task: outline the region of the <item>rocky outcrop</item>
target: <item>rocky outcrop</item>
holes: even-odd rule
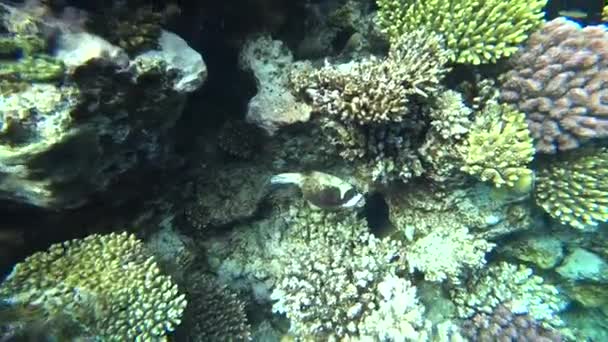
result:
[[[162,169],[173,162],[171,130],[182,113],[187,94],[199,88],[206,79],[207,71],[202,57],[175,34],[163,30],[155,49],[130,57],[120,48],[97,36],[84,32],[73,32],[54,22],[31,19],[32,25],[25,34],[15,22],[27,14],[5,6],[0,23],[9,32],[1,35],[0,40],[12,42],[15,50],[28,52],[29,56],[17,58],[5,55],[0,61],[0,69],[18,70],[18,72],[3,73],[0,97],[0,200],[54,210],[78,207],[87,203],[93,195],[105,191],[126,173],[131,171]],[[24,65],[31,60],[51,61],[55,71],[52,78],[30,77]],[[54,49],[44,48],[34,50],[20,42],[23,36],[40,37],[45,32],[53,32],[55,43]]]

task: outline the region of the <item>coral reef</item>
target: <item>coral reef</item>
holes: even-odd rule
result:
[[[232,120],[226,122],[220,129],[217,139],[218,139],[218,147],[228,155],[240,159],[250,159],[259,153],[260,149],[263,145],[265,135],[262,129],[250,123],[240,120]]]
[[[239,299],[237,294],[217,281],[213,276],[194,273],[187,281],[190,286],[186,288],[189,300],[189,304],[184,314],[185,318],[184,324],[178,328],[177,335],[183,334],[183,340],[190,342],[217,341],[249,341],[251,334],[245,311],[245,303]]]
[[[399,279],[395,274],[399,267],[399,244],[386,239],[380,240],[369,233],[365,223],[349,213],[343,214],[316,212],[302,208],[295,213],[289,228],[289,243],[292,254],[281,273],[271,297],[276,301],[273,306],[275,312],[285,313],[291,322],[290,331],[298,335],[320,338],[353,338],[368,334],[377,338],[392,334],[403,336],[407,333],[412,340],[421,340],[426,333],[422,316],[423,308],[416,302],[415,291],[408,281]]]
[[[450,52],[450,60],[459,63],[478,64],[482,63],[495,62],[500,58],[512,55],[518,47],[537,26],[542,23],[544,14],[542,10],[547,0],[526,1],[522,0],[493,0],[489,1],[455,0],[408,1],[402,0],[377,0],[379,8],[378,21],[383,30],[390,40],[394,41],[405,32],[410,32],[423,27],[438,33],[444,37],[447,48]]]
[[[563,223],[579,229],[583,229],[589,226],[595,226],[602,222],[608,221],[608,148],[598,148],[572,152],[560,159],[551,161],[539,169],[537,185],[535,191],[535,200],[549,215]]]
[[[416,30],[401,36],[391,49],[388,58],[384,60],[373,58],[342,65],[326,65],[322,68],[315,70],[304,69],[293,72],[290,81],[294,92],[308,98],[315,112],[327,115],[341,122],[363,125],[376,123],[401,122],[408,113],[408,97],[416,94],[427,97],[436,92],[438,84],[447,70],[444,66],[447,60],[441,39],[422,30]]]
[[[398,189],[386,198],[389,208],[389,218],[394,227],[410,241],[429,235],[439,226],[448,231],[457,231],[464,228],[477,237],[490,240],[496,240],[507,234],[526,231],[530,228],[533,220],[529,206],[525,204],[514,201],[508,197],[503,198],[495,197],[490,187],[480,184],[473,187],[452,187],[444,189],[437,189],[416,185],[408,185]]]
[[[251,71],[255,77],[257,88],[257,93],[249,102],[246,116],[246,120],[262,128],[270,135],[274,135],[279,128],[301,122],[307,122],[310,118],[311,108],[306,104],[298,101],[291,93],[288,87],[288,76],[290,68],[303,67],[294,63],[292,54],[289,50],[281,41],[273,40],[267,35],[249,38],[242,48],[239,57],[241,69]]]
[[[534,147],[526,123],[524,114],[513,109],[509,106],[489,102],[477,117],[467,137],[466,143],[462,148],[464,163],[461,170],[478,177],[483,181],[491,181],[495,186],[500,187],[504,185],[530,190],[532,181],[532,171],[528,166],[534,155]]]
[[[453,228],[448,225],[436,227],[427,235],[406,246],[405,251],[405,259],[411,272],[417,270],[423,273],[426,280],[439,282],[447,279],[451,283],[456,285],[460,284],[460,276],[467,270],[480,270],[486,263],[485,257],[486,253],[491,251],[495,245],[473,235],[464,227]]]
[[[452,289],[452,298],[457,307],[459,316],[463,318],[471,318],[477,313],[484,313],[489,315],[501,305],[514,313],[521,314],[526,314],[544,327],[551,328],[558,328],[563,326],[563,322],[557,314],[565,308],[568,302],[555,286],[545,283],[542,277],[533,274],[532,270],[522,265],[515,265],[504,262],[500,262],[486,268],[477,274],[473,275],[465,286]]]
[[[48,251],[35,253],[22,262],[16,265],[13,271],[0,285],[0,298],[2,302],[14,307],[31,307],[31,311],[40,315],[40,320],[52,320],[54,316],[63,316],[82,329],[82,336],[98,336],[109,341],[117,341],[161,338],[180,324],[182,313],[186,306],[185,295],[181,294],[168,276],[162,275],[154,260],[145,249],[143,243],[133,235],[125,233],[118,234],[114,233],[107,235],[92,235],[80,240],[73,240],[51,246]]]
[[[433,108],[429,111],[430,123],[432,128],[438,132],[443,139],[448,139],[453,138],[456,140],[463,138],[469,131],[472,125],[471,117],[472,110],[463,103],[463,98],[461,94],[452,90],[446,90],[439,93]]]
[[[575,23],[564,18],[558,18],[547,23],[537,32],[531,36],[526,46],[513,60],[513,68],[505,75],[500,98],[505,102],[515,104],[519,110],[526,113],[530,131],[535,141],[537,151],[544,153],[552,153],[574,149],[591,138],[602,138],[608,136],[608,107],[605,103],[605,98],[608,91],[605,80],[608,72],[608,34],[602,26],[589,26],[582,28]]]
[[[202,173],[197,179],[192,182],[191,193],[192,197],[185,209],[185,216],[192,227],[197,231],[201,231],[210,226],[220,226],[252,216],[257,209],[260,202],[267,193],[267,180],[271,175],[270,171],[261,167],[255,171],[260,177],[248,177],[252,172],[250,167],[226,165],[222,168],[210,168],[207,173]]]
[[[552,342],[560,342],[565,339],[557,332],[551,329],[547,329],[541,326],[532,318],[528,314],[514,313],[504,305],[498,305],[491,314],[479,313],[465,322],[462,329],[464,335],[472,341],[486,342],[497,341],[510,341],[533,342],[537,341]]]
[[[61,82],[34,83],[17,92],[13,91],[0,95],[0,110],[2,114],[0,131],[1,198],[18,203],[50,209],[74,208],[86,204],[94,194],[100,194],[125,175],[136,170],[158,170],[178,163],[170,152],[172,146],[169,132],[181,114],[187,94],[198,88],[206,78],[206,68],[201,56],[176,35],[163,30],[158,40],[158,50],[148,51],[129,59],[123,50],[94,35],[82,32],[76,33],[55,28],[54,33],[55,46],[50,57],[65,67]],[[17,76],[48,81],[47,69],[40,69],[37,76],[21,73]],[[1,19],[10,23],[14,15],[26,15],[15,8]],[[121,203],[120,191],[112,192],[112,202]],[[46,25],[28,17],[35,27]],[[128,191],[125,187],[122,192],[127,196]]]
[[[473,123],[471,118],[472,110],[464,104],[463,96],[458,92],[451,90],[442,90],[436,96],[430,106],[423,108],[430,123],[430,128],[426,133],[423,144],[418,148],[417,152],[424,166],[424,177],[433,180],[436,185],[450,186],[446,183],[462,182],[464,177],[460,171],[463,162],[459,148],[462,144]]]
[[[422,165],[416,153],[414,143],[422,132],[422,113],[419,109],[421,101],[429,101],[438,90],[438,84],[447,70],[444,65],[447,61],[446,51],[442,47],[441,40],[435,35],[429,35],[426,31],[417,30],[404,35],[391,47],[388,58],[381,60],[373,57],[350,63],[337,65],[330,64],[318,69],[305,68],[292,72],[290,80],[294,92],[311,103],[314,111],[319,114],[318,122],[327,140],[341,157],[356,164],[371,176],[370,180],[385,183],[395,180],[405,181],[422,174]]]

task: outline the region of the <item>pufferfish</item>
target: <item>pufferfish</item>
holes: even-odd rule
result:
[[[282,173],[271,177],[270,184],[274,185],[289,184],[298,186],[302,193],[303,197],[313,208],[318,209],[335,210],[340,209],[362,207],[365,203],[363,195],[356,190],[354,186],[338,177],[326,173],[315,171],[303,173]]]

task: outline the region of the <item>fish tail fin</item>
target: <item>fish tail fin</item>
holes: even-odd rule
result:
[[[300,173],[282,173],[272,176],[270,179],[270,184],[273,185],[292,184],[296,185],[301,186],[304,176]]]

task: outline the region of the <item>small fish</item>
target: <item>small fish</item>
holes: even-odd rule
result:
[[[585,12],[581,10],[573,9],[575,10],[562,10],[557,13],[561,16],[577,19],[585,19],[588,17],[588,13]]]
[[[304,199],[315,209],[325,209],[334,210],[338,209],[362,207],[365,203],[363,195],[356,190],[354,186],[338,177],[326,173],[315,171],[304,173],[282,173],[271,177],[270,184],[275,185],[289,184],[298,186],[302,193]]]

